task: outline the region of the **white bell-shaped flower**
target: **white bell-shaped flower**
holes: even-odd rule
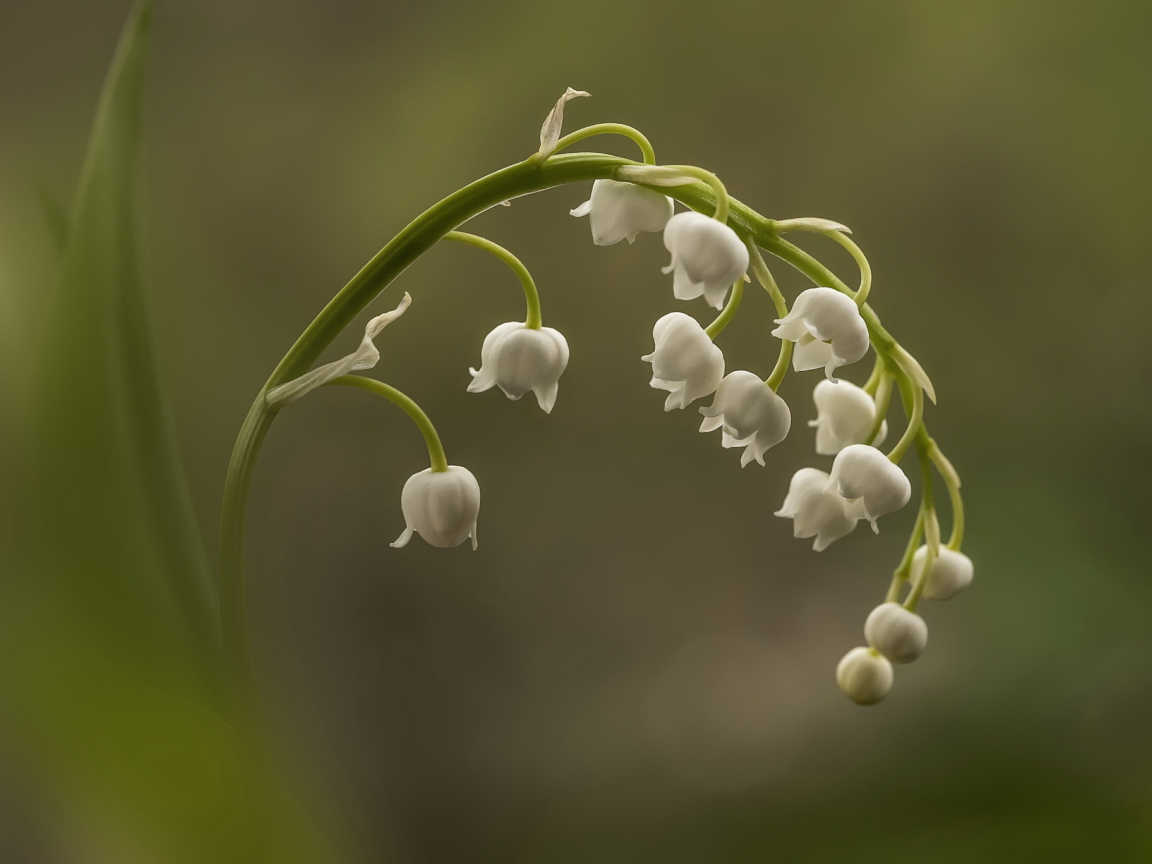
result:
[[[873,610],[866,620],[864,631],[868,644],[893,663],[901,664],[913,662],[924,652],[928,637],[928,630],[924,619],[895,602],[885,602]]]
[[[939,550],[939,556],[935,559],[922,596],[928,599],[941,601],[950,599],[963,590],[971,583],[974,575],[974,565],[970,558],[962,553],[942,546]],[[916,583],[923,572],[928,553],[928,546],[922,546],[914,553],[910,575],[911,580]]]
[[[401,505],[406,524],[405,530],[391,546],[397,548],[407,545],[413,534],[418,533],[430,545],[443,548],[454,547],[471,537],[473,550],[477,545],[477,522],[480,503],[480,490],[476,478],[468,469],[458,466],[450,466],[444,471],[424,470],[410,477],[402,488]]]
[[[749,251],[734,230],[717,220],[693,211],[686,211],[671,217],[664,230],[664,243],[672,256],[671,263],[663,269],[664,273],[674,272],[673,294],[677,299],[686,300],[704,296],[707,303],[717,309],[723,308],[727,292],[736,281],[744,276],[749,264]]]
[[[907,504],[911,496],[911,484],[904,472],[879,450],[868,445],[854,444],[842,449],[835,458],[827,489],[835,492],[850,502],[861,502],[863,515],[871,524],[874,532],[878,533],[877,518],[900,509]]]
[[[765,451],[786,439],[792,421],[787,403],[756,375],[747,371],[736,371],[725,376],[718,386],[712,406],[699,408],[704,419],[700,427],[700,432],[709,432],[722,427],[722,444],[724,448],[746,447],[740,459],[742,468],[754,459],[763,467]]]
[[[594,182],[590,199],[571,211],[571,215],[578,217],[588,215],[595,245],[602,246],[612,245],[626,239],[631,244],[640,232],[658,232],[663,230],[674,214],[672,198],[630,183],[601,178]]]
[[[551,412],[557,396],[558,382],[569,360],[569,349],[565,339],[555,328],[530,329],[524,323],[508,322],[498,326],[487,335],[482,345],[480,369],[470,368],[473,379],[467,388],[468,392],[483,392],[497,385],[511,400],[518,400],[529,391],[534,392],[540,407],[547,413]]]
[[[835,455],[844,448],[853,444],[867,443],[879,447],[887,437],[887,422],[883,421],[878,433],[872,442],[866,440],[876,420],[876,403],[867,391],[848,381],[824,379],[818,382],[812,394],[819,415],[807,425],[816,429],[816,452],[821,455]]]
[[[815,537],[813,548],[818,553],[836,540],[852,532],[860,518],[859,507],[851,504],[839,495],[827,490],[830,478],[828,474],[815,468],[807,467],[799,470],[792,477],[788,492],[781,508],[773,515],[794,520],[794,536],[803,539]]]
[[[773,331],[773,335],[784,340],[794,342],[793,364],[795,371],[804,371],[824,367],[827,377],[831,379],[836,368],[858,361],[867,353],[869,342],[867,327],[854,300],[850,297],[832,288],[818,287],[804,290],[797,298],[790,311],[784,318],[775,320],[780,326]]]
[[[893,669],[890,661],[870,648],[860,647],[851,650],[840,661],[836,670],[837,683],[843,692],[853,701],[861,705],[871,705],[882,701],[891,689],[894,677]]]
[[[696,320],[684,313],[672,312],[660,318],[653,327],[654,351],[640,359],[653,365],[650,387],[670,391],[665,403],[665,411],[685,407],[693,401],[715,391],[724,376],[724,355]]]

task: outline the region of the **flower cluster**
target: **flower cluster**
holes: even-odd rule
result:
[[[813,538],[816,552],[851,533],[862,519],[877,533],[879,519],[908,505],[913,485],[898,463],[913,442],[923,457],[938,462],[949,486],[958,526],[961,519],[958,478],[923,430],[921,387],[935,397],[927,376],[907,352],[893,343],[880,343],[875,372],[864,387],[834,377],[837,370],[863,359],[872,342],[861,308],[870,286],[870,270],[843,225],[822,220],[792,220],[791,227],[818,231],[845,244],[861,264],[862,284],[857,296],[823,285],[801,292],[789,311],[758,252],[723,220],[690,210],[674,215],[672,202],[652,189],[619,181],[596,181],[591,198],[571,213],[590,217],[594,243],[606,245],[661,229],[672,261],[664,271],[673,273],[673,297],[684,301],[701,297],[723,313],[708,328],[681,311],[662,316],[653,327],[654,350],[641,358],[652,365],[651,387],[668,391],[664,410],[680,409],[713,393],[713,405],[702,408],[701,433],[721,429],[724,448],[743,448],[741,467],[753,461],[765,466],[765,452],[786,438],[791,426],[791,410],[776,391],[790,361],[795,372],[823,369],[825,376],[813,389],[816,454],[834,457],[829,471],[807,466],[795,472],[777,516],[792,520],[796,538]],[[889,599],[869,615],[864,628],[867,645],[851,650],[837,666],[836,679],[843,692],[860,705],[875,704],[888,694],[894,679],[892,664],[912,662],[925,650],[928,627],[914,609],[919,598],[949,599],[972,580],[972,562],[960,552],[958,531],[947,549],[939,545],[931,493],[925,493],[915,532],[928,532],[930,542],[914,550],[897,570]],[[781,309],[773,334],[784,343],[775,373],[767,380],[747,370],[725,373],[724,355],[713,340],[736,311],[752,247],[755,251],[757,276]],[[886,413],[893,385],[899,385],[910,411],[908,431],[890,454],[879,449],[888,436]],[[675,185],[676,169],[636,169],[626,171],[626,179],[651,185]],[[904,604],[896,601],[905,585],[912,586]]]
[[[883,329],[867,301],[872,280],[870,267],[845,226],[828,220],[807,218],[770,222],[742,205],[737,210],[717,176],[694,166],[658,166],[647,138],[618,124],[590,127],[560,138],[565,103],[588,93],[569,89],[553,108],[540,131],[540,148],[525,164],[543,172],[562,149],[585,137],[606,132],[628,135],[643,149],[645,164],[605,162],[604,175],[594,181],[589,199],[569,213],[589,219],[593,243],[603,247],[660,231],[671,260],[662,272],[672,275],[672,296],[680,302],[701,299],[720,313],[708,326],[682,311],[670,311],[654,322],[652,351],[640,358],[651,365],[650,387],[667,392],[664,410],[682,409],[711,395],[711,404],[700,408],[702,434],[720,430],[722,448],[741,449],[740,465],[766,465],[766,452],[782,442],[792,429],[792,411],[778,392],[790,366],[797,373],[824,370],[812,389],[815,455],[832,458],[828,468],[802,467],[793,474],[777,517],[791,520],[795,538],[811,539],[817,552],[852,533],[862,519],[878,534],[879,520],[909,505],[914,487],[899,463],[914,448],[921,468],[920,502],[907,552],[895,572],[885,601],[869,614],[864,626],[866,645],[849,650],[836,669],[836,681],[847,696],[863,706],[881,701],[893,686],[893,665],[914,662],[926,648],[928,629],[915,608],[921,599],[948,600],[973,581],[973,562],[961,552],[963,515],[959,476],[924,426],[924,397],[936,402],[933,386],[918,362]],[[449,465],[431,422],[410,399],[384,384],[347,374],[374,365],[380,357],[371,340],[407,308],[408,297],[398,310],[370,321],[358,352],[268,392],[267,405],[273,411],[324,384],[348,384],[377,392],[403,408],[426,436],[432,467],[409,477],[400,497],[406,529],[392,546],[404,547],[417,532],[432,546],[452,548],[470,539],[475,550],[480,491],[476,477],[464,467]],[[452,231],[443,238],[482,248],[508,264],[522,282],[527,308],[526,320],[500,323],[482,340],[479,369],[471,369],[470,394],[498,388],[512,401],[532,392],[544,413],[552,413],[570,350],[562,333],[542,323],[539,293],[526,267],[506,249],[475,235]],[[749,370],[726,371],[725,355],[715,340],[738,312],[750,268],[773,301],[779,354],[768,377]],[[860,269],[860,287],[855,291],[780,236],[791,231],[815,233],[843,245]],[[817,284],[797,294],[790,308],[762,256],[761,248],[797,266]],[[952,537],[942,544],[933,487],[935,473],[945,480],[952,517]],[[889,436],[887,415],[892,393],[898,393],[908,421],[903,434],[888,453],[880,449]],[[863,359],[871,347],[876,355],[872,374],[862,387],[836,376],[839,371]],[[669,198],[662,187],[690,187]],[[677,213],[674,197],[689,205]]]

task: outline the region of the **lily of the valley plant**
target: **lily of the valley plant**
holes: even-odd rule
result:
[[[880,520],[908,506],[914,488],[901,463],[914,452],[920,494],[906,551],[895,568],[885,600],[866,617],[865,644],[846,653],[834,676],[845,694],[860,705],[878,702],[890,692],[894,664],[915,661],[925,649],[928,628],[916,611],[922,599],[947,600],[972,582],[972,562],[962,553],[963,515],[959,477],[924,424],[925,397],[935,402],[933,386],[917,361],[882,326],[868,300],[872,279],[868,262],[844,225],[815,217],[772,221],[732,198],[716,175],[695,166],[658,166],[652,146],[640,132],[620,124],[596,124],[561,137],[566,102],[589,94],[569,89],[546,117],[536,153],[449,196],[407,226],[336,296],[298,339],[257,396],[237,441],[225,496],[222,571],[226,644],[233,663],[247,670],[242,583],[242,523],[248,487],[264,434],[282,408],[324,385],[352,386],[385,397],[406,412],[426,440],[431,466],[413,474],[399,495],[404,530],[391,546],[404,548],[415,534],[432,546],[476,545],[481,485],[467,468],[449,464],[434,424],[410,397],[379,381],[351,373],[373,367],[380,358],[372,340],[410,308],[408,294],[397,309],[370,319],[357,352],[315,369],[316,359],[410,263],[441,240],[466,243],[503,260],[521,282],[526,302],[524,321],[490,322],[488,335],[475,337],[479,364],[460,388],[474,394],[497,388],[513,401],[532,393],[543,412],[552,412],[569,358],[569,344],[558,330],[544,326],[539,291],[528,269],[511,252],[489,240],[457,230],[461,225],[490,207],[557,185],[592,182],[590,196],[570,214],[589,218],[593,243],[606,246],[660,231],[669,254],[670,293],[677,301],[702,301],[720,312],[706,325],[684,311],[670,311],[654,323],[652,351],[641,358],[651,365],[651,387],[667,392],[664,410],[683,409],[711,395],[711,405],[698,406],[704,433],[720,430],[722,447],[741,449],[740,465],[766,465],[767,452],[790,434],[793,413],[777,392],[787,372],[814,372],[814,453],[832,461],[796,470],[777,516],[793,520],[795,537],[813,539],[816,552],[851,533],[863,519],[877,532]],[[740,307],[749,268],[777,309],[774,358],[765,357],[764,368],[728,371],[717,339]],[[816,234],[846,247],[861,271],[855,290],[788,239],[789,234]],[[598,134],[624,135],[640,147],[642,162],[596,153],[565,153],[572,145]],[[763,255],[792,265],[815,284],[788,304]],[[880,450],[890,432],[887,417],[893,391],[899,394],[907,420],[892,449]],[[952,533],[946,545],[941,542],[935,491],[938,474],[950,498]],[[839,377],[873,350],[872,372],[860,387]]]

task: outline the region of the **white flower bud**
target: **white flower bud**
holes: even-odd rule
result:
[[[735,371],[724,377],[718,386],[712,406],[699,410],[705,418],[700,427],[700,432],[709,432],[722,427],[722,445],[726,448],[745,446],[741,459],[742,468],[754,459],[763,467],[765,451],[784,440],[790,429],[791,416],[787,403],[756,375],[746,371]]]
[[[685,407],[693,401],[714,392],[724,376],[724,356],[697,321],[684,313],[672,312],[660,318],[653,328],[655,350],[641,359],[652,364],[653,375],[650,387],[670,391],[665,403],[665,411]]]
[[[671,217],[664,230],[664,242],[672,257],[671,262],[662,272],[674,272],[674,295],[677,299],[686,300],[704,296],[708,304],[717,309],[723,308],[727,292],[733,284],[744,276],[749,264],[749,251],[734,230],[717,220],[694,211],[686,211]]]
[[[446,471],[436,472],[426,469],[410,477],[402,488],[401,505],[407,528],[391,546],[397,548],[406,546],[415,531],[430,545],[443,548],[455,547],[470,537],[473,549],[478,545],[476,529],[480,502],[480,491],[476,478],[468,469],[458,466],[449,466]]]
[[[867,443],[877,447],[886,439],[888,429],[886,421],[882,422],[880,430],[872,442],[865,441],[876,420],[876,404],[872,397],[863,389],[848,381],[824,379],[818,382],[812,395],[818,412],[817,420],[809,421],[809,426],[816,428],[816,452],[821,455],[835,455],[849,445]]]
[[[939,550],[939,557],[935,559],[922,596],[928,599],[941,601],[950,599],[959,593],[971,583],[974,573],[973,561],[964,554],[942,546]],[[910,577],[914,584],[919,580],[924,568],[928,552],[927,546],[921,546],[913,555]]]
[[[639,232],[658,232],[664,229],[674,212],[673,200],[658,193],[633,184],[607,179],[599,179],[594,182],[590,199],[571,211],[571,215],[579,217],[589,215],[592,234],[595,245],[602,246],[612,245],[624,239],[632,244]]]
[[[894,676],[892,665],[886,658],[865,647],[851,649],[840,661],[836,670],[836,679],[841,690],[853,701],[861,705],[871,705],[882,701],[891,689]]]
[[[468,392],[483,392],[497,385],[511,400],[517,400],[530,390],[535,394],[539,405],[546,413],[550,413],[556,400],[559,380],[569,360],[569,348],[563,335],[551,328],[531,329],[519,322],[509,322],[498,326],[487,335],[482,345],[480,370],[469,368],[474,380],[467,387]]]
[[[789,490],[781,508],[774,516],[794,519],[794,536],[798,538],[816,537],[813,547],[818,553],[836,540],[852,532],[859,520],[858,509],[840,496],[827,490],[829,475],[815,468],[801,468],[791,479]]]
[[[793,362],[795,371],[804,371],[824,367],[827,377],[831,379],[836,368],[858,361],[867,353],[869,342],[867,327],[854,300],[850,297],[832,288],[818,287],[805,290],[797,298],[789,314],[775,322],[780,325],[771,335],[795,343]]]
[[[833,490],[849,501],[860,501],[864,511],[863,516],[869,520],[874,532],[878,532],[877,518],[900,509],[907,504],[911,496],[911,484],[904,472],[876,448],[862,444],[855,444],[842,449],[835,458],[827,489]]]
[[[928,630],[925,622],[920,616],[906,609],[900,603],[886,602],[875,608],[866,619],[864,633],[869,645],[893,663],[902,664],[913,662],[923,653],[928,639]]]

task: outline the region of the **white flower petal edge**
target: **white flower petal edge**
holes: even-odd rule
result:
[[[368,322],[360,345],[356,351],[342,358],[315,369],[298,378],[270,390],[266,396],[267,405],[272,408],[280,408],[295,401],[328,382],[354,371],[373,368],[379,360],[380,355],[373,342],[374,338],[390,323],[403,315],[411,303],[411,296],[407,292],[396,309],[373,318]]]
[[[550,414],[556,400],[559,379],[565,370],[569,359],[569,350],[565,337],[553,328],[530,329],[518,322],[507,322],[496,327],[486,336],[481,349],[481,369],[469,368],[474,380],[467,387],[468,392],[483,392],[497,385],[509,399],[517,400],[530,390],[535,394],[540,408]]]
[[[670,391],[665,403],[665,411],[686,407],[690,403],[715,391],[724,376],[724,355],[695,319],[683,313],[673,312],[660,318],[653,327],[654,351],[640,359],[652,364],[651,388]]]
[[[828,474],[815,468],[807,467],[799,470],[792,477],[787,495],[780,510],[775,513],[777,517],[794,519],[794,537],[802,539],[815,537],[813,548],[817,553],[854,530],[860,518],[859,509],[840,496],[826,490],[830,479]]]
[[[933,562],[933,566],[923,593],[926,599],[941,601],[949,600],[962,591],[972,582],[974,574],[974,565],[970,558],[962,553],[942,546],[939,550],[939,557]],[[922,546],[914,553],[910,575],[912,582],[917,582],[923,572],[928,552],[927,546]]]
[[[791,417],[787,403],[756,375],[746,371],[736,371],[725,376],[718,386],[712,406],[699,409],[704,418],[700,428],[700,432],[709,432],[719,428],[723,429],[722,445],[727,448],[744,446],[741,459],[741,468],[754,460],[761,466],[765,466],[764,455],[767,450],[785,439],[790,429]]]
[[[911,484],[904,472],[876,448],[861,443],[845,447],[835,458],[831,474],[826,488],[851,502],[859,501],[874,533],[878,533],[877,518],[900,509],[907,504],[911,496]]]
[[[661,272],[674,272],[673,294],[677,299],[688,300],[703,296],[708,304],[717,309],[723,308],[727,292],[733,284],[744,276],[749,264],[749,251],[734,230],[714,219],[692,210],[674,215],[668,222],[664,230],[664,244],[672,256],[670,264]]]
[[[871,612],[865,622],[864,633],[869,645],[893,663],[902,664],[909,663],[919,658],[925,649],[928,637],[928,630],[924,619],[895,602],[885,602]]]
[[[836,677],[838,685],[848,698],[860,705],[871,705],[882,701],[891,689],[894,677],[892,666],[889,660],[866,647],[859,647],[851,650],[840,661],[836,670]]]
[[[653,191],[629,183],[606,179],[594,181],[590,199],[571,211],[571,215],[579,217],[590,215],[590,226],[595,245],[602,246],[612,245],[625,239],[632,244],[640,232],[658,232],[664,229],[674,212],[672,199]]]
[[[883,422],[875,439],[871,442],[865,441],[876,420],[876,405],[871,395],[865,390],[850,382],[839,379],[833,380],[824,379],[818,382],[812,394],[819,415],[807,425],[816,429],[816,453],[822,455],[835,455],[847,446],[854,444],[869,443],[874,447],[882,444],[887,435],[887,422]]]
[[[858,361],[867,353],[869,342],[867,327],[853,299],[832,288],[818,287],[805,290],[797,298],[789,314],[775,322],[780,325],[771,334],[796,344],[793,359],[794,369],[799,372],[824,367],[827,378],[832,379],[836,368]]]
[[[431,545],[442,548],[454,547],[471,537],[473,550],[477,549],[477,523],[480,504],[480,490],[477,480],[468,469],[458,466],[449,466],[446,471],[437,472],[427,469],[411,476],[402,488],[401,505],[406,524],[405,530],[391,546],[396,549],[406,546],[415,532]]]

